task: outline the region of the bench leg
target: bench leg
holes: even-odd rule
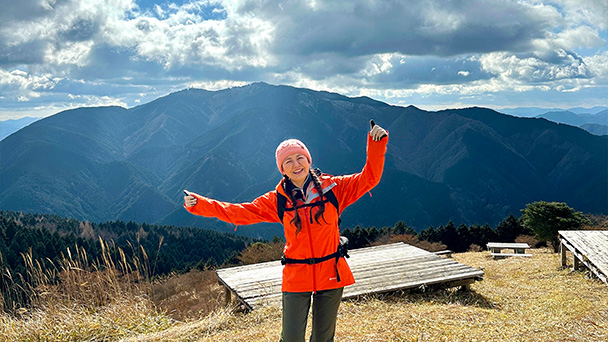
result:
[[[581,262],[579,258],[573,253],[573,270],[575,270],[575,271],[581,268]]]
[[[470,291],[471,287],[471,284],[469,283],[470,284],[465,284],[460,286],[459,289],[459,291],[463,292],[468,291]]]
[[[563,267],[566,267],[567,263],[567,256],[566,252],[567,248],[564,245],[563,241],[561,240],[560,241],[561,262],[561,266]]]
[[[224,304],[227,306],[231,304],[232,298],[232,293],[230,289],[226,287],[224,287]]]

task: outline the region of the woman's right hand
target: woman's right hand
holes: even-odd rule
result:
[[[192,207],[196,205],[197,203],[197,199],[196,197],[192,195],[192,193],[186,190],[184,190],[185,195],[184,198],[184,206],[187,207]]]

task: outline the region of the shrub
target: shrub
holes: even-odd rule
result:
[[[249,246],[238,255],[237,258],[242,264],[252,264],[269,261],[280,260],[283,254],[284,243],[279,241],[276,241],[267,243],[258,242],[254,243]]]

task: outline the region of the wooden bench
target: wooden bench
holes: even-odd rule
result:
[[[487,245],[488,250],[490,250],[492,256],[497,259],[508,257],[530,257],[532,254],[526,254],[525,250],[531,247],[526,243],[507,243],[489,242]],[[502,253],[502,249],[512,249],[514,253]]]

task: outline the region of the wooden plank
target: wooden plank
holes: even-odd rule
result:
[[[474,277],[480,274],[476,271],[472,271],[464,269],[455,270],[434,269],[427,271],[410,272],[406,275],[389,277],[368,277],[357,281],[352,287],[368,287],[369,285],[390,284],[394,284],[396,288],[400,287],[411,282],[422,284],[427,282],[432,279],[449,280],[460,279],[461,274],[465,277]]]
[[[360,280],[368,278],[377,277],[379,278],[388,277],[394,274],[401,276],[406,276],[411,273],[422,272],[429,272],[438,269],[448,272],[452,269],[458,270],[462,268],[455,265],[447,265],[436,260],[434,261],[428,261],[417,265],[415,264],[407,264],[400,266],[395,266],[390,269],[379,268],[375,269],[369,269],[365,272],[361,272],[357,271],[353,272],[355,279]],[[468,269],[468,266],[464,267]],[[445,260],[447,259],[439,258]]]
[[[432,252],[436,255],[445,255],[449,258],[451,258],[453,251],[449,250],[444,250],[440,251]]]
[[[515,253],[490,253],[495,259],[499,259],[509,257],[531,257],[532,255],[533,254]]]
[[[476,275],[472,274],[467,274],[460,277],[449,278],[443,277],[432,277],[428,278],[423,281],[416,280],[412,280],[397,284],[389,282],[373,284],[373,288],[370,286],[364,286],[364,284],[359,284],[358,286],[346,287],[350,290],[347,292],[345,288],[344,298],[348,298],[364,294],[380,293],[404,289],[415,288],[443,283],[447,281],[467,279],[468,278],[475,279]]]
[[[503,243],[493,242],[489,242],[488,241],[487,246],[488,249],[493,248],[509,249],[520,248],[527,249],[531,247],[526,243]]]

